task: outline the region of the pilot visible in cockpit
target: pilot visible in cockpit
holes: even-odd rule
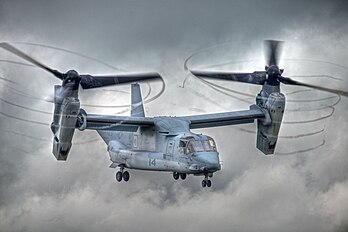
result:
[[[194,151],[193,145],[191,141],[190,143],[189,141],[187,149],[187,153],[193,153]]]

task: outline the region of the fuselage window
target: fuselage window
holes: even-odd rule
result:
[[[188,141],[182,140],[180,140],[179,143],[179,152],[182,153],[186,153],[186,148]]]

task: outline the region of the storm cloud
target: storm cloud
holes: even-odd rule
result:
[[[50,115],[42,112],[52,112],[53,85],[60,83],[47,73],[31,66],[4,50],[0,50],[0,142],[0,231],[178,231],[348,231],[348,122],[348,99],[314,90],[306,92],[304,88],[281,86],[288,100],[284,119],[276,151],[278,155],[265,156],[255,148],[255,125],[234,126],[194,131],[215,137],[223,164],[222,170],[214,175],[212,189],[201,189],[199,177],[190,176],[184,181],[174,181],[170,173],[147,172],[131,170],[131,180],[127,183],[115,183],[115,169],[108,168],[110,163],[105,144],[94,131],[77,131],[74,137],[74,144],[67,162],[57,162],[51,152]],[[247,109],[255,98],[241,95],[208,85],[189,75],[184,68],[184,61],[193,54],[186,65],[193,68],[241,71],[263,70],[263,39],[276,39],[285,41],[283,58],[281,64],[287,76],[298,76],[298,80],[348,91],[348,4],[344,1],[241,1],[155,1],[59,1],[55,2],[0,0],[0,40],[12,43],[51,67],[64,71],[73,68],[82,73],[103,74],[120,72],[159,71],[166,81],[165,92],[157,99],[146,104],[146,115],[185,115]],[[86,112],[128,115],[127,107],[97,108],[89,105],[126,105],[130,103],[129,85],[80,92],[80,98]],[[256,96],[260,87],[219,81],[214,84]],[[143,96],[154,97],[161,89],[161,83],[142,84]],[[16,42],[36,43],[79,53],[78,54],[47,47]]]

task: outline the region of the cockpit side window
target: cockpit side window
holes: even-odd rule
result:
[[[184,140],[180,140],[179,145],[179,147],[186,147],[187,143],[188,142]]]
[[[186,140],[180,140],[179,143],[179,152],[182,153],[186,153],[186,149],[188,141]]]

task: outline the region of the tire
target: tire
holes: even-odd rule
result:
[[[119,182],[123,181],[122,180],[122,172],[118,171],[116,174],[116,180]]]
[[[180,176],[182,180],[185,180],[187,176],[186,173],[180,173]]]
[[[202,186],[203,188],[207,186],[205,185],[207,185],[206,180],[202,180]]]
[[[125,171],[122,176],[124,181],[126,182],[129,181],[130,177],[130,175],[128,171]]]
[[[212,183],[211,180],[207,180],[206,183],[207,187],[211,187]]]
[[[173,178],[176,180],[180,179],[179,178],[179,173],[175,172],[173,172]]]

